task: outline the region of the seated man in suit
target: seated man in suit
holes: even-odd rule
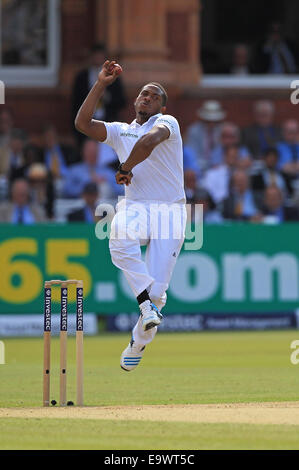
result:
[[[297,61],[298,53],[298,48],[295,42],[289,38],[280,22],[276,21],[272,21],[264,28],[265,34],[263,38],[259,40],[254,49],[252,63],[253,73],[260,74],[295,74],[298,70],[298,65]]]
[[[66,176],[68,170],[67,166],[78,162],[80,157],[72,146],[61,143],[56,129],[54,125],[50,123],[44,124],[43,133],[43,142],[44,146],[43,150],[44,154],[44,161],[48,169],[51,173],[54,180],[62,178]]]
[[[281,190],[275,185],[271,185],[266,188],[264,195],[264,201],[261,218],[263,222],[268,223],[279,223],[291,221],[295,222],[299,222],[299,212],[297,208],[290,206],[285,205],[283,194]]]
[[[220,143],[215,147],[211,153],[211,162],[212,166],[220,165],[224,163],[225,153],[228,147],[237,146],[240,159],[244,160],[243,161],[243,168],[248,168],[251,164],[251,158],[249,150],[245,146],[241,145],[240,140],[240,131],[239,127],[235,124],[230,122],[224,122],[221,127],[220,139]]]
[[[82,193],[82,197],[85,203],[83,208],[75,210],[69,214],[67,218],[69,222],[79,222],[94,223],[99,219],[95,217],[95,213],[99,196],[98,185],[92,182],[85,185]]]
[[[203,187],[209,192],[215,204],[221,203],[224,199],[228,197],[231,182],[231,178],[234,172],[238,168],[242,169],[242,162],[245,160],[240,157],[238,145],[231,145],[225,149],[224,160],[223,164],[208,170],[205,175],[202,182]]]
[[[222,210],[222,214],[225,219],[242,221],[248,220],[250,221],[255,219],[258,214],[258,212],[254,202],[253,194],[249,185],[249,179],[247,174],[244,170],[236,169],[232,176],[231,184],[231,188],[228,197],[223,201]]]
[[[201,187],[198,187],[195,193],[194,198],[194,204],[202,204],[203,215],[203,219],[204,223],[209,224],[219,224],[223,222],[223,218],[220,212],[217,208],[215,203],[209,192],[205,189]],[[194,221],[194,218],[190,220]],[[191,214],[192,216],[192,211]]]
[[[282,129],[283,135],[283,139],[277,145],[277,147],[279,154],[278,168],[284,173],[294,177],[298,177],[299,171],[299,122],[295,119],[287,119],[283,124]]]
[[[46,221],[46,217],[44,209],[40,205],[30,203],[30,196],[29,185],[25,179],[16,179],[13,183],[11,189],[11,202],[5,202],[0,205],[0,222],[16,224],[32,224]]]
[[[25,156],[24,154],[27,142],[27,137],[26,132],[22,129],[18,129],[16,128],[11,131],[9,143],[7,147],[6,164],[6,175],[9,179],[11,181],[18,178],[22,178],[24,174]]]
[[[276,148],[270,148],[265,151],[263,161],[263,166],[257,171],[251,174],[251,187],[254,193],[255,199],[256,204],[260,207],[263,199],[264,192],[267,187],[271,185],[275,185],[280,188],[284,195],[290,192],[288,188],[284,178],[278,169],[278,160],[279,156]]]
[[[263,100],[259,100],[254,103],[253,110],[254,120],[253,124],[243,129],[242,134],[242,143],[248,148],[250,153],[254,159],[260,159],[265,151],[270,147],[274,147],[281,137],[280,128],[274,124],[275,112],[275,107],[273,101]]]

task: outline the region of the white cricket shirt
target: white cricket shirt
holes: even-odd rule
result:
[[[169,138],[157,145],[148,158],[134,167],[132,171],[134,175],[129,186],[125,186],[125,197],[131,200],[146,201],[155,200],[170,203],[185,203],[183,163],[183,153],[182,140],[178,121],[172,116],[159,113],[151,117],[148,121],[141,125],[136,122],[136,119],[130,124],[118,122],[104,123],[107,130],[107,139],[103,142],[109,145],[115,150],[121,163],[125,162],[129,156],[135,144],[143,135],[147,133],[156,125],[163,124],[169,129],[170,133]]]

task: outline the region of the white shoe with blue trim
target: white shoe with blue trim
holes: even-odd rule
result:
[[[133,339],[132,339],[127,347],[123,352],[121,356],[120,363],[120,365],[123,370],[130,371],[136,368],[141,360],[144,352],[145,346],[139,345],[137,345]]]
[[[142,319],[142,327],[144,331],[146,331],[156,326],[160,325],[161,321],[162,321],[163,317],[159,310],[158,309],[150,300],[145,301],[139,305],[141,313]]]

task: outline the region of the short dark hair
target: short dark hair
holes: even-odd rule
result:
[[[98,192],[98,188],[97,184],[93,182],[88,182],[90,183],[86,183],[84,187],[83,186],[82,194],[97,194]]]
[[[162,93],[162,106],[166,106],[167,100],[168,100],[168,96],[166,91],[165,89],[160,83],[156,82],[150,82],[145,85],[145,86],[150,85],[154,86],[159,88]]]
[[[278,159],[279,155],[279,154],[278,150],[274,147],[270,147],[268,148],[267,148],[264,152],[263,156],[266,157],[271,154],[275,154],[275,155]]]

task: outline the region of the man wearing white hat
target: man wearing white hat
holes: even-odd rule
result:
[[[219,142],[221,124],[226,117],[226,113],[223,109],[218,101],[208,100],[197,110],[197,115],[199,119],[188,128],[185,141],[185,145],[192,148],[195,152],[197,156],[197,159],[201,172],[205,172],[211,165],[211,152]]]

